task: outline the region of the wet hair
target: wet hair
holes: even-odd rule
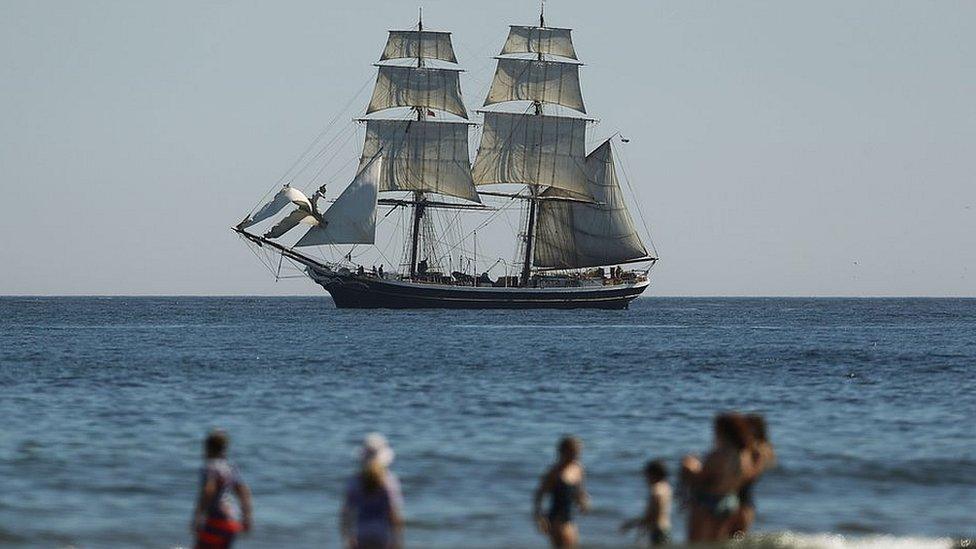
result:
[[[645,477],[655,482],[666,479],[668,475],[666,464],[661,460],[651,460],[646,463],[643,470]]]
[[[366,492],[371,493],[376,492],[383,488],[385,484],[386,469],[380,461],[376,459],[371,459],[364,464],[361,472],[361,476],[364,488]]]
[[[768,436],[767,424],[763,416],[759,414],[748,414],[744,417],[748,423],[751,432],[756,442],[765,443],[769,441]]]
[[[216,458],[224,456],[229,445],[229,437],[226,432],[219,430],[212,430],[207,436],[204,443],[205,453],[207,458]]]
[[[716,416],[714,424],[715,435],[725,440],[739,450],[743,450],[753,445],[754,441],[754,436],[747,420],[741,414],[735,413],[723,413]]]
[[[574,460],[578,458],[582,449],[582,441],[576,437],[567,435],[560,439],[557,447],[558,453],[560,458],[568,460]]]

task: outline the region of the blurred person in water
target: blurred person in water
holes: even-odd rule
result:
[[[204,443],[205,462],[201,474],[200,491],[190,527],[196,538],[195,545],[196,549],[216,549],[229,548],[239,532],[249,531],[251,527],[251,496],[249,488],[243,481],[236,467],[227,460],[226,455],[230,437],[224,432],[217,429],[208,434]],[[235,496],[239,502],[240,514],[233,500]]]
[[[360,453],[360,470],[348,483],[340,516],[341,530],[345,546],[351,549],[392,549],[402,547],[402,497],[398,478],[388,469],[395,456],[385,437],[374,432],[365,437]]]
[[[740,504],[738,512],[733,516],[730,531],[737,536],[743,536],[749,532],[755,520],[756,510],[753,494],[754,486],[760,475],[768,469],[774,466],[776,459],[773,447],[769,440],[767,424],[763,416],[756,414],[748,414],[744,416],[753,438],[753,446],[752,451],[759,470],[756,477],[743,485],[738,494]]]
[[[533,517],[540,531],[548,536],[553,547],[562,548],[577,547],[579,534],[573,518],[574,505],[582,512],[587,512],[589,505],[589,499],[584,486],[585,471],[580,461],[582,446],[581,440],[568,436],[561,439],[557,448],[557,460],[544,474],[534,494],[533,503]],[[549,508],[546,514],[542,514],[542,499],[549,495]]]
[[[740,413],[722,413],[714,419],[714,446],[702,461],[694,455],[687,455],[682,461],[682,480],[690,493],[690,515],[688,523],[688,541],[692,543],[724,541],[730,539],[735,518],[740,508],[739,491],[749,483],[754,481],[761,471],[759,461],[755,452],[755,440],[748,422]]]
[[[643,475],[648,487],[649,494],[644,514],[640,516],[623,522],[620,529],[624,532],[637,528],[647,534],[651,546],[665,545],[670,543],[670,535],[671,523],[670,518],[672,502],[672,489],[667,479],[668,474],[666,466],[663,461],[655,460],[647,463],[644,468]]]

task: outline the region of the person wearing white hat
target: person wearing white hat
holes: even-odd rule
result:
[[[402,545],[402,497],[398,478],[388,469],[396,456],[384,436],[378,433],[371,433],[365,437],[359,452],[360,470],[348,483],[340,519],[343,539],[346,547],[358,549],[386,549],[397,548]]]

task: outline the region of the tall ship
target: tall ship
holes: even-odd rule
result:
[[[646,290],[657,256],[645,230],[643,239],[630,211],[618,178],[618,148],[625,140],[615,133],[586,152],[588,117],[579,80],[580,65],[569,29],[546,26],[544,11],[537,26],[512,25],[499,56],[480,114],[481,124],[473,122],[461,96],[460,74],[450,32],[425,30],[422,16],[413,30],[391,30],[377,66],[376,80],[364,114],[350,122],[366,129],[352,182],[330,200],[327,182],[317,187],[325,170],[319,168],[305,192],[295,184],[297,174],[282,178],[271,197],[233,228],[279,278],[286,266],[325,288],[339,308],[589,308],[622,309]],[[306,168],[339,155],[334,139],[320,137],[321,148],[310,147],[303,156]],[[481,135],[473,163],[469,151],[469,135]]]

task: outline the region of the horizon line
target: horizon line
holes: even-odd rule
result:
[[[753,294],[675,294],[671,295],[643,295],[635,299],[792,299],[976,299],[976,295],[951,294],[935,295],[903,294],[847,295],[831,295],[771,294],[767,295]],[[156,294],[152,293],[138,294],[103,294],[99,293],[85,294],[28,294],[0,294],[0,299],[19,298],[288,298],[333,299],[328,295],[296,294]]]

